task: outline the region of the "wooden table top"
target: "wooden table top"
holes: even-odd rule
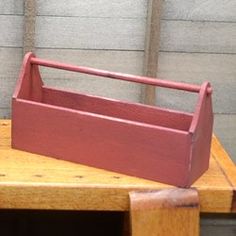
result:
[[[11,148],[11,124],[10,120],[0,120],[0,208],[13,209],[53,209],[84,210],[104,210],[125,211],[129,210],[129,192],[135,190],[152,190],[170,188],[171,186],[148,180],[128,176],[86,166],[72,163],[26,152],[15,150]],[[201,212],[236,212],[236,167],[231,160],[215,136],[214,135],[212,142],[210,165],[209,170],[191,186],[198,189],[200,200]]]

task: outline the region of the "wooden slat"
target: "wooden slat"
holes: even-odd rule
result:
[[[4,1],[0,1],[0,14],[10,14],[23,15],[23,0],[16,0],[18,1],[12,0],[2,0]]]
[[[162,2],[159,0],[149,0],[147,17],[145,42],[144,59],[144,75],[148,76],[149,77],[157,77],[158,55],[159,51],[160,29],[161,8]],[[147,104],[153,105],[155,104],[156,96],[156,90],[155,86],[145,85],[142,92],[143,94],[141,95],[144,103]]]
[[[97,17],[110,17],[115,18],[119,17],[124,18],[146,18],[146,10],[147,0],[130,0],[126,1],[102,0],[97,1],[97,0],[84,1],[82,0],[72,0],[68,1],[60,0],[48,0],[46,1],[42,0],[38,0],[38,15],[68,16]]]
[[[71,163],[11,149],[10,146],[10,122],[3,119],[0,123],[0,202],[1,209],[2,208],[50,209],[65,209],[88,210],[88,209],[125,211],[129,209],[128,192],[136,190],[156,190],[170,187],[170,186],[147,180],[128,176]],[[201,212],[230,212],[232,200],[232,187],[221,170],[214,158],[211,158],[210,165],[210,169],[192,186],[198,189],[200,200],[200,205]]]
[[[23,16],[5,15],[0,15],[0,32],[5,32],[0,34],[0,48],[1,46],[8,47],[22,47],[22,43],[23,25]]]
[[[199,1],[191,0],[170,0],[164,1],[163,12],[163,19],[181,20],[202,21],[217,21],[232,22],[236,22],[236,16],[235,12],[236,6],[236,0],[197,0]]]
[[[227,152],[228,152],[230,156],[236,165],[236,147],[235,143],[236,137],[236,114],[216,114],[214,118],[214,128],[216,136],[217,136]]]
[[[34,52],[35,44],[35,30],[36,12],[36,0],[24,0],[24,23],[23,42],[23,55],[24,55],[28,52]]]
[[[148,192],[131,192],[130,195],[131,223],[132,232],[132,236],[151,236],[160,235],[164,236],[175,235],[188,236],[190,235],[195,236],[199,235],[199,200],[198,195],[196,190],[192,189],[168,189],[164,190]]]
[[[222,170],[226,177],[230,183],[233,189],[233,194],[231,206],[231,211],[236,212],[236,167],[235,165],[229,157],[228,155],[221,145],[217,138],[215,138],[213,139],[213,143],[212,145],[213,149],[212,153],[214,158],[215,158]]]

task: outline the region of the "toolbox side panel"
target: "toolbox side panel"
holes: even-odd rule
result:
[[[62,107],[69,108],[82,111],[86,111],[97,114],[129,120],[151,124],[179,130],[188,131],[192,120],[192,114],[150,106],[128,102],[124,102],[107,98],[75,93],[56,89],[53,88],[43,87],[43,103]]]
[[[12,144],[13,148],[53,157],[113,171],[130,175],[149,179],[178,186],[185,187],[188,171],[191,139],[187,132],[155,127],[150,125],[113,118],[106,118],[100,115],[61,108],[23,100],[15,100],[13,102],[12,133]]]

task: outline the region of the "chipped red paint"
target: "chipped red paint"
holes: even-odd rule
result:
[[[28,53],[25,57],[12,100],[12,147],[22,150],[53,157],[126,174],[158,181],[182,187],[188,187],[207,170],[209,163],[213,118],[211,98],[212,89],[208,82],[200,86],[174,82],[150,78],[116,73],[100,70],[63,64],[36,58],[32,53]],[[38,69],[39,65],[94,75],[175,89],[179,89],[199,93],[197,105],[194,114],[121,101],[60,90],[44,86]]]

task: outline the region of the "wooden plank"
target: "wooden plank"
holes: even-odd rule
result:
[[[161,6],[162,1],[158,0],[150,0],[148,4],[147,22],[146,25],[145,47],[144,54],[144,75],[148,76],[149,77],[157,77],[158,55],[159,51],[160,29]],[[143,90],[141,96],[143,100],[144,103],[147,104],[153,105],[155,104],[156,96],[156,87],[148,85],[147,85],[143,87]]]
[[[169,130],[162,129],[145,123],[140,123],[133,121],[118,120],[112,117],[103,119],[101,116],[80,112],[74,112],[69,108],[66,115],[62,108],[61,109],[56,106],[33,106],[30,103],[16,100],[13,104],[13,119],[12,144],[14,148],[70,161],[129,175],[141,177],[166,183],[172,184],[176,186],[186,186],[194,181],[188,177],[187,159],[189,151],[189,135],[185,132],[181,130],[176,131],[174,136]],[[175,147],[175,153],[179,153],[180,158],[178,160],[173,158],[173,149],[169,147],[169,143]],[[204,165],[202,169],[197,172],[198,176],[206,169]],[[145,154],[149,157],[149,161],[144,161]],[[40,119],[31,119],[37,114]],[[132,148],[129,148],[130,140],[133,142]],[[52,123],[50,117],[53,117],[54,121]],[[20,130],[24,130],[24,134],[20,135],[22,131]],[[47,142],[41,140],[48,138]],[[131,111],[136,107],[130,107]],[[72,128],[71,124],[77,124]],[[70,145],[70,151],[66,150]],[[155,156],[159,156],[158,160]]]
[[[214,127],[216,128],[214,128],[216,136],[219,138],[226,151],[227,151],[234,162],[235,164],[236,162],[236,148],[235,144],[236,136],[236,114],[217,114],[216,116],[215,114]]]
[[[200,217],[199,200],[197,191],[193,189],[166,189],[164,190],[148,192],[131,192],[129,196],[130,196],[131,223],[132,232],[132,236],[151,236],[160,235],[164,236],[175,235],[177,234],[183,236],[187,236],[191,235],[195,236],[199,235],[199,219]]]
[[[89,0],[91,1],[75,0],[68,1],[60,0],[50,0],[46,1],[42,0],[38,0],[38,15],[59,16],[68,16],[91,17],[105,17],[118,18],[116,17],[123,18],[146,18],[146,9],[147,1],[143,0],[135,0],[121,1],[123,2],[112,0]]]
[[[0,1],[0,15],[2,14],[11,15],[9,14],[19,15],[23,15],[23,0],[16,0],[18,1],[12,0],[2,0],[4,1]]]
[[[28,52],[34,52],[35,44],[35,30],[36,12],[36,0],[24,0],[24,23],[23,42],[23,55],[24,55]]]
[[[23,16],[5,15],[0,15],[0,32],[5,32],[0,34],[0,48],[1,46],[8,47],[22,47],[23,23]]]
[[[203,21],[217,21],[232,22],[236,22],[236,16],[235,12],[236,6],[236,0],[197,0],[199,1],[191,0],[167,0],[169,1],[164,1],[163,6],[163,19],[180,20]]]
[[[222,170],[226,177],[230,183],[233,189],[233,194],[231,206],[231,210],[232,212],[236,212],[236,167],[235,165],[229,157],[225,150],[222,147],[222,146],[217,138],[214,138],[213,141],[212,145],[213,149],[212,153],[214,158],[215,158]]]
[[[177,81],[184,81],[190,83],[200,84],[204,81],[210,81],[213,87],[214,93],[213,91],[214,113],[236,113],[236,106],[231,105],[236,103],[236,98],[235,94],[236,86],[236,55],[210,54],[200,54],[196,53],[192,54],[186,53],[165,53],[161,52],[159,55],[159,64],[158,77],[165,79]],[[196,96],[193,94],[174,91],[163,89],[158,89],[157,100],[159,105],[164,107],[175,108],[179,110],[184,109],[191,111],[193,110],[196,103]]]
[[[179,52],[196,52],[219,53],[236,53],[236,23],[203,22],[181,21],[173,21],[163,20],[161,24],[161,33],[160,50],[165,51],[172,52],[170,51]]]
[[[51,105],[65,107],[77,110],[91,112],[91,113],[103,115],[132,121],[141,122],[147,124],[160,126],[167,127],[174,129],[183,130],[188,130],[192,120],[192,114],[180,113],[176,111],[172,111],[170,116],[170,110],[165,110],[159,109],[155,107],[145,106],[134,104],[128,104],[124,102],[110,100],[95,96],[91,96],[82,94],[73,93],[44,86],[42,90],[43,94],[43,102]]]
[[[1,208],[47,209],[65,209],[88,210],[88,209],[125,211],[129,210],[129,205],[128,194],[130,191],[155,190],[171,187],[170,186],[147,180],[128,176],[93,168],[64,161],[59,161],[55,159],[10,149],[11,140],[10,135],[10,122],[6,120],[1,120],[0,123],[0,191],[0,204]],[[198,189],[200,200],[200,205],[201,212],[230,212],[232,201],[232,187],[221,170],[215,159],[211,157],[209,170],[199,179],[192,186]]]
[[[139,50],[144,50],[145,21],[142,19],[122,18],[91,18],[69,17],[52,17],[38,16],[36,24],[36,46],[43,48],[61,48],[94,49]],[[183,21],[167,21],[163,20],[161,24],[161,32],[160,51],[194,52],[225,53],[232,53],[236,52],[236,28],[234,23],[195,22]],[[63,29],[60,25],[64,25]]]

